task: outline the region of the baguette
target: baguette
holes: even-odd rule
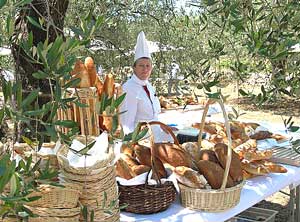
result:
[[[196,188],[204,188],[207,183],[207,180],[203,177],[205,176],[201,175],[196,171],[190,168],[182,166],[179,166],[174,169],[174,172],[177,180],[181,183],[189,187]]]
[[[109,98],[113,96],[114,94],[114,84],[115,84],[113,76],[110,72],[109,74],[106,75],[103,87],[103,90],[105,93]]]
[[[81,60],[77,60],[75,64],[74,68],[71,72],[72,77],[75,78],[80,78],[81,81],[80,82],[77,87],[82,88],[86,88],[91,86],[90,80],[87,69],[86,68],[84,64]]]
[[[270,161],[265,160],[261,160],[259,161],[254,161],[257,162],[259,164],[261,164],[267,167],[267,168],[270,172],[271,173],[286,173],[287,171],[288,170],[284,167],[278,164],[274,163]]]
[[[103,90],[103,84],[99,76],[97,74],[95,82],[95,86],[97,89],[98,96],[101,97]]]
[[[249,161],[250,162],[254,161],[255,160],[259,160],[270,159],[272,157],[273,151],[271,150],[267,150],[261,151],[255,150],[257,151],[245,151],[243,155],[244,159]]]
[[[95,61],[91,58],[93,57],[86,57],[85,60],[84,64],[85,64],[86,69],[87,69],[90,80],[91,86],[95,86],[97,74],[96,69],[94,62]]]
[[[251,162],[242,161],[242,169],[254,175],[265,175],[269,173],[270,172],[268,168],[265,166],[261,164],[253,162],[249,163]]]
[[[260,131],[250,136],[251,139],[262,140],[269,138],[271,138],[272,135],[273,134],[268,131]]]

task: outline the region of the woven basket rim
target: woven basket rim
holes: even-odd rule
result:
[[[75,167],[70,165],[68,160],[66,159],[67,151],[69,150],[68,146],[64,145],[62,145],[59,149],[57,153],[57,157],[60,167],[64,169],[66,171],[70,173],[82,175],[87,174],[89,174],[96,170],[100,170],[101,172],[101,168],[105,168],[106,167],[110,164],[112,164],[112,162],[115,156],[111,148],[107,154],[106,152],[106,158],[101,160],[97,160],[93,166],[81,167]]]
[[[221,193],[234,191],[238,189],[240,189],[245,185],[246,181],[244,180],[243,180],[234,186],[227,188],[223,189],[219,188],[221,189],[208,189],[192,188],[187,186],[179,182],[178,183],[180,187],[182,187],[187,190],[199,193]]]

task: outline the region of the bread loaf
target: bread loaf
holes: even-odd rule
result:
[[[136,144],[138,145],[134,145],[134,151],[136,158],[141,165],[146,165],[150,167],[151,167],[151,153],[150,148],[147,147],[142,145]]]
[[[97,75],[96,66],[95,68],[94,60],[90,57],[86,57],[85,60],[84,64],[85,64],[86,69],[87,69],[90,80],[91,86],[95,86],[96,79]]]
[[[136,176],[136,175],[128,165],[121,157],[116,163],[116,175],[120,177],[128,180],[131,179]]]
[[[149,171],[150,171],[151,168],[149,166],[143,165],[136,165],[131,167],[133,168],[132,169],[135,174],[138,175],[145,173]]]
[[[213,162],[206,160],[201,160],[197,162],[197,166],[200,174],[202,174],[208,182],[210,186],[214,189],[218,189],[221,188],[224,175],[224,169],[219,165]],[[227,188],[234,186],[234,184],[231,177],[228,175],[226,187],[229,187]]]
[[[115,85],[114,79],[112,74],[107,74],[105,78],[103,89],[103,90],[105,93],[109,98],[113,96],[114,94],[114,83]]]
[[[151,178],[156,180],[160,179],[165,178],[167,177],[167,173],[164,166],[162,162],[159,158],[155,157],[153,157],[153,162],[152,171],[153,173]]]
[[[103,90],[103,84],[99,76],[97,74],[95,82],[95,86],[97,89],[97,93],[99,97],[101,97]]]
[[[155,143],[154,146],[154,155],[160,159],[163,163],[168,163],[173,166],[175,167],[180,166],[192,167],[192,161],[191,157],[184,149],[180,147],[175,144],[167,143]]]
[[[203,149],[200,151],[200,158],[198,159],[203,160],[208,160],[216,163],[219,164],[218,158],[217,157],[214,151],[213,150],[209,150]]]
[[[134,168],[132,167],[135,166],[139,165],[139,162],[134,158],[128,155],[123,153],[120,157],[125,161],[130,168]]]
[[[123,143],[121,147],[121,153],[127,154],[128,155],[132,157],[135,157],[134,150],[133,146],[129,146],[128,144]]]
[[[273,134],[268,131],[260,131],[250,136],[251,139],[261,140],[269,138],[271,138],[272,135]]]
[[[242,165],[242,169],[254,175],[265,175],[269,173],[269,171],[267,167],[261,164],[253,162],[249,163],[251,162],[242,161],[241,163]]]
[[[213,149],[215,144],[205,139],[204,138],[201,142],[201,148],[206,149],[208,150]]]
[[[243,178],[243,176],[241,162],[237,153],[235,153],[232,149],[232,155],[231,162],[229,170],[229,174],[233,180],[234,182],[238,182],[242,180]],[[215,145],[215,152],[218,159],[224,170],[226,166],[227,156],[227,152],[228,148],[226,144],[225,144],[220,143]]]
[[[200,148],[199,150],[198,146],[196,142],[187,142],[182,144],[182,148],[184,148],[196,162],[200,160]]]
[[[86,88],[91,86],[90,80],[87,69],[86,68],[84,64],[81,60],[77,60],[75,64],[74,68],[71,72],[72,77],[75,78],[80,78],[81,81],[80,82],[77,87],[82,88]]]
[[[278,164],[274,163],[270,161],[265,160],[261,160],[259,161],[253,161],[256,163],[266,166],[266,167],[269,171],[271,173],[286,173],[287,171],[287,169],[285,167]]]
[[[196,188],[204,188],[204,187],[207,183],[207,182],[203,175],[201,175],[196,171],[190,168],[182,166],[179,166],[174,169],[174,172],[177,180],[181,183],[189,187]]]
[[[254,161],[255,160],[261,160],[270,159],[272,157],[273,151],[271,150],[265,150],[261,151],[255,150],[257,151],[245,151],[243,155],[244,155],[244,159],[249,161],[250,162]]]

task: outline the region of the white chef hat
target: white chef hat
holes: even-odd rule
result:
[[[135,48],[135,51],[134,62],[138,60],[140,58],[144,57],[152,59],[151,58],[151,56],[148,43],[146,39],[145,35],[143,31],[142,31],[138,34],[137,41]]]

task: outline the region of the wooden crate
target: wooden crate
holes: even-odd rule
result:
[[[77,122],[80,128],[81,135],[100,135],[99,122],[99,117],[96,111],[96,103],[98,102],[99,98],[97,94],[97,89],[94,87],[87,88],[71,88],[67,89],[66,98],[69,98],[78,96],[81,103],[89,105],[86,107],[78,107],[75,103],[71,103],[68,109],[64,110],[59,108],[57,115],[57,119],[62,120],[72,120]],[[61,127],[62,132],[67,133],[70,129],[63,127]]]

